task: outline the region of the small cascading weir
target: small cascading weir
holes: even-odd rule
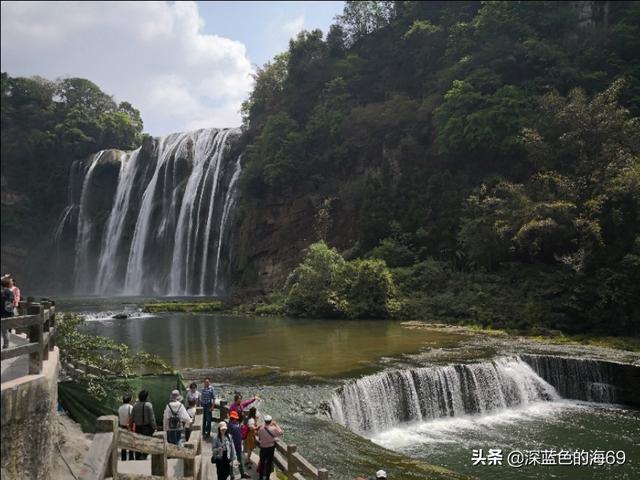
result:
[[[554,386],[558,392],[563,398],[580,400],[601,403],[620,403],[632,405],[637,405],[640,401],[640,367],[627,364],[584,358],[576,358],[547,355],[532,355],[524,354],[520,357],[528,363],[538,375]]]
[[[341,387],[334,393],[330,406],[331,417],[337,422],[358,433],[371,433],[385,431],[403,422],[420,421],[471,414],[483,414],[506,408],[521,406],[534,402],[570,399],[601,403],[618,403],[639,407],[640,403],[640,366],[608,361],[548,355],[523,354],[515,357],[502,357],[490,361],[460,365],[438,366],[396,371],[388,371],[364,377]]]
[[[237,182],[240,172],[240,156],[232,154],[234,143],[240,135],[239,129],[203,129],[149,140],[136,150],[125,152],[114,150],[102,151],[73,166],[70,179],[69,204],[62,213],[53,238],[60,244],[68,244],[73,237],[74,292],[78,294],[175,295],[214,295],[224,293],[224,260],[229,248],[226,244],[236,198]]]
[[[409,370],[383,372],[365,377],[341,387],[333,396],[330,407],[332,419],[358,433],[373,432],[386,430],[404,422],[427,420],[450,416],[485,413],[504,408],[514,407],[538,401],[547,401],[561,399],[552,386],[536,374],[528,364],[518,357],[508,357],[480,363],[421,368]]]

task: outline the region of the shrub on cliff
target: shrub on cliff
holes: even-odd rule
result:
[[[399,305],[396,298],[396,289],[391,274],[384,261],[375,259],[347,261],[334,249],[330,248],[323,242],[318,242],[309,247],[303,260],[291,273],[285,285],[285,306],[288,313],[296,316],[340,318],[384,318],[392,316],[398,311]]]
[[[288,277],[285,287],[286,294],[285,303],[288,313],[298,316],[325,317],[341,317],[344,306],[339,305],[345,301],[344,295],[345,287],[346,262],[336,250],[328,247],[324,242],[318,242],[309,247],[303,260],[292,272]]]

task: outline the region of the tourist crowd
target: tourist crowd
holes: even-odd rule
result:
[[[273,469],[276,439],[281,438],[285,431],[268,415],[260,416],[255,405],[259,397],[243,400],[242,395],[236,392],[233,403],[229,406],[227,417],[218,423],[216,431],[212,433],[214,427],[212,413],[217,403],[216,394],[209,378],[205,378],[201,390],[196,383],[191,383],[184,398],[178,390],[172,391],[164,409],[162,429],[167,433],[167,441],[176,445],[189,441],[197,407],[202,407],[203,415],[202,433],[204,439],[211,441],[212,451],[211,462],[216,465],[217,479],[222,480],[233,478],[233,468],[237,467],[242,478],[252,478],[245,472],[252,467],[250,457],[255,448],[259,446],[258,474],[260,479],[268,479]],[[129,430],[144,435],[151,436],[158,429],[153,408],[147,390],[141,390],[138,395],[138,401],[133,405],[131,395],[125,395],[118,411],[120,428]],[[147,458],[145,454],[122,449],[121,460],[139,460]]]

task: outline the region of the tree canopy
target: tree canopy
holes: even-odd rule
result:
[[[2,100],[1,117],[2,139],[2,172],[9,188],[28,193],[28,198],[19,204],[6,209],[3,202],[2,233],[29,235],[34,226],[41,224],[48,225],[51,217],[59,211],[66,200],[66,188],[70,166],[73,161],[105,148],[133,149],[141,144],[143,124],[139,111],[126,101],[118,103],[90,80],[79,78],[67,78],[51,81],[38,77],[12,77],[2,72]]]
[[[631,319],[640,315],[632,265],[636,265],[638,238],[638,158],[640,65],[640,2],[609,2],[607,10],[594,3],[587,18],[572,2],[423,2],[349,1],[324,38],[320,31],[303,32],[290,42],[289,49],[259,71],[245,116],[246,162],[242,187],[249,198],[305,195],[310,193],[353,203],[353,230],[330,229],[325,241],[351,245],[350,257],[383,259],[396,269],[401,289],[419,296],[406,270],[416,267],[415,275],[422,275],[424,262],[442,262],[442,268],[427,270],[489,275],[486,279],[510,278],[512,265],[522,265],[566,286],[566,301],[553,312],[538,306],[549,304],[539,291],[527,299],[530,318],[548,318],[565,328],[594,328],[614,318],[619,330],[640,328]]]

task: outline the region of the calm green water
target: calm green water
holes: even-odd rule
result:
[[[266,317],[241,317],[221,315],[171,314],[116,320],[94,320],[87,322],[87,331],[108,337],[131,346],[135,350],[142,349],[165,358],[177,369],[189,368],[206,369],[246,365],[278,370],[287,375],[331,377],[343,377],[355,371],[360,371],[374,367],[382,358],[415,352],[430,346],[455,345],[464,337],[458,334],[435,330],[410,330],[397,322],[383,321],[366,321],[306,320]]]
[[[121,320],[110,320],[111,313],[123,310],[122,300],[85,299],[59,303],[60,309],[87,313],[86,330],[159,355],[184,371],[187,379],[200,379],[205,372],[213,372],[214,383],[224,399],[240,389],[246,396],[260,393],[259,411],[274,415],[286,431],[285,441],[297,444],[300,451],[317,465],[331,469],[335,479],[353,479],[356,475],[369,476],[379,468],[385,468],[392,479],[460,478],[432,471],[428,464],[441,465],[462,474],[482,479],[640,479],[640,412],[619,407],[567,401],[536,403],[523,410],[507,409],[482,417],[454,417],[416,424],[408,424],[364,438],[332,422],[324,411],[335,389],[341,382],[390,367],[401,367],[416,352],[464,351],[468,336],[437,329],[411,329],[397,322],[306,320],[264,317],[237,317],[220,315],[165,314],[142,316]],[[473,466],[472,460],[473,449],[502,449],[505,455],[511,450],[624,450],[626,464],[599,467],[543,466],[516,468],[505,466]]]

